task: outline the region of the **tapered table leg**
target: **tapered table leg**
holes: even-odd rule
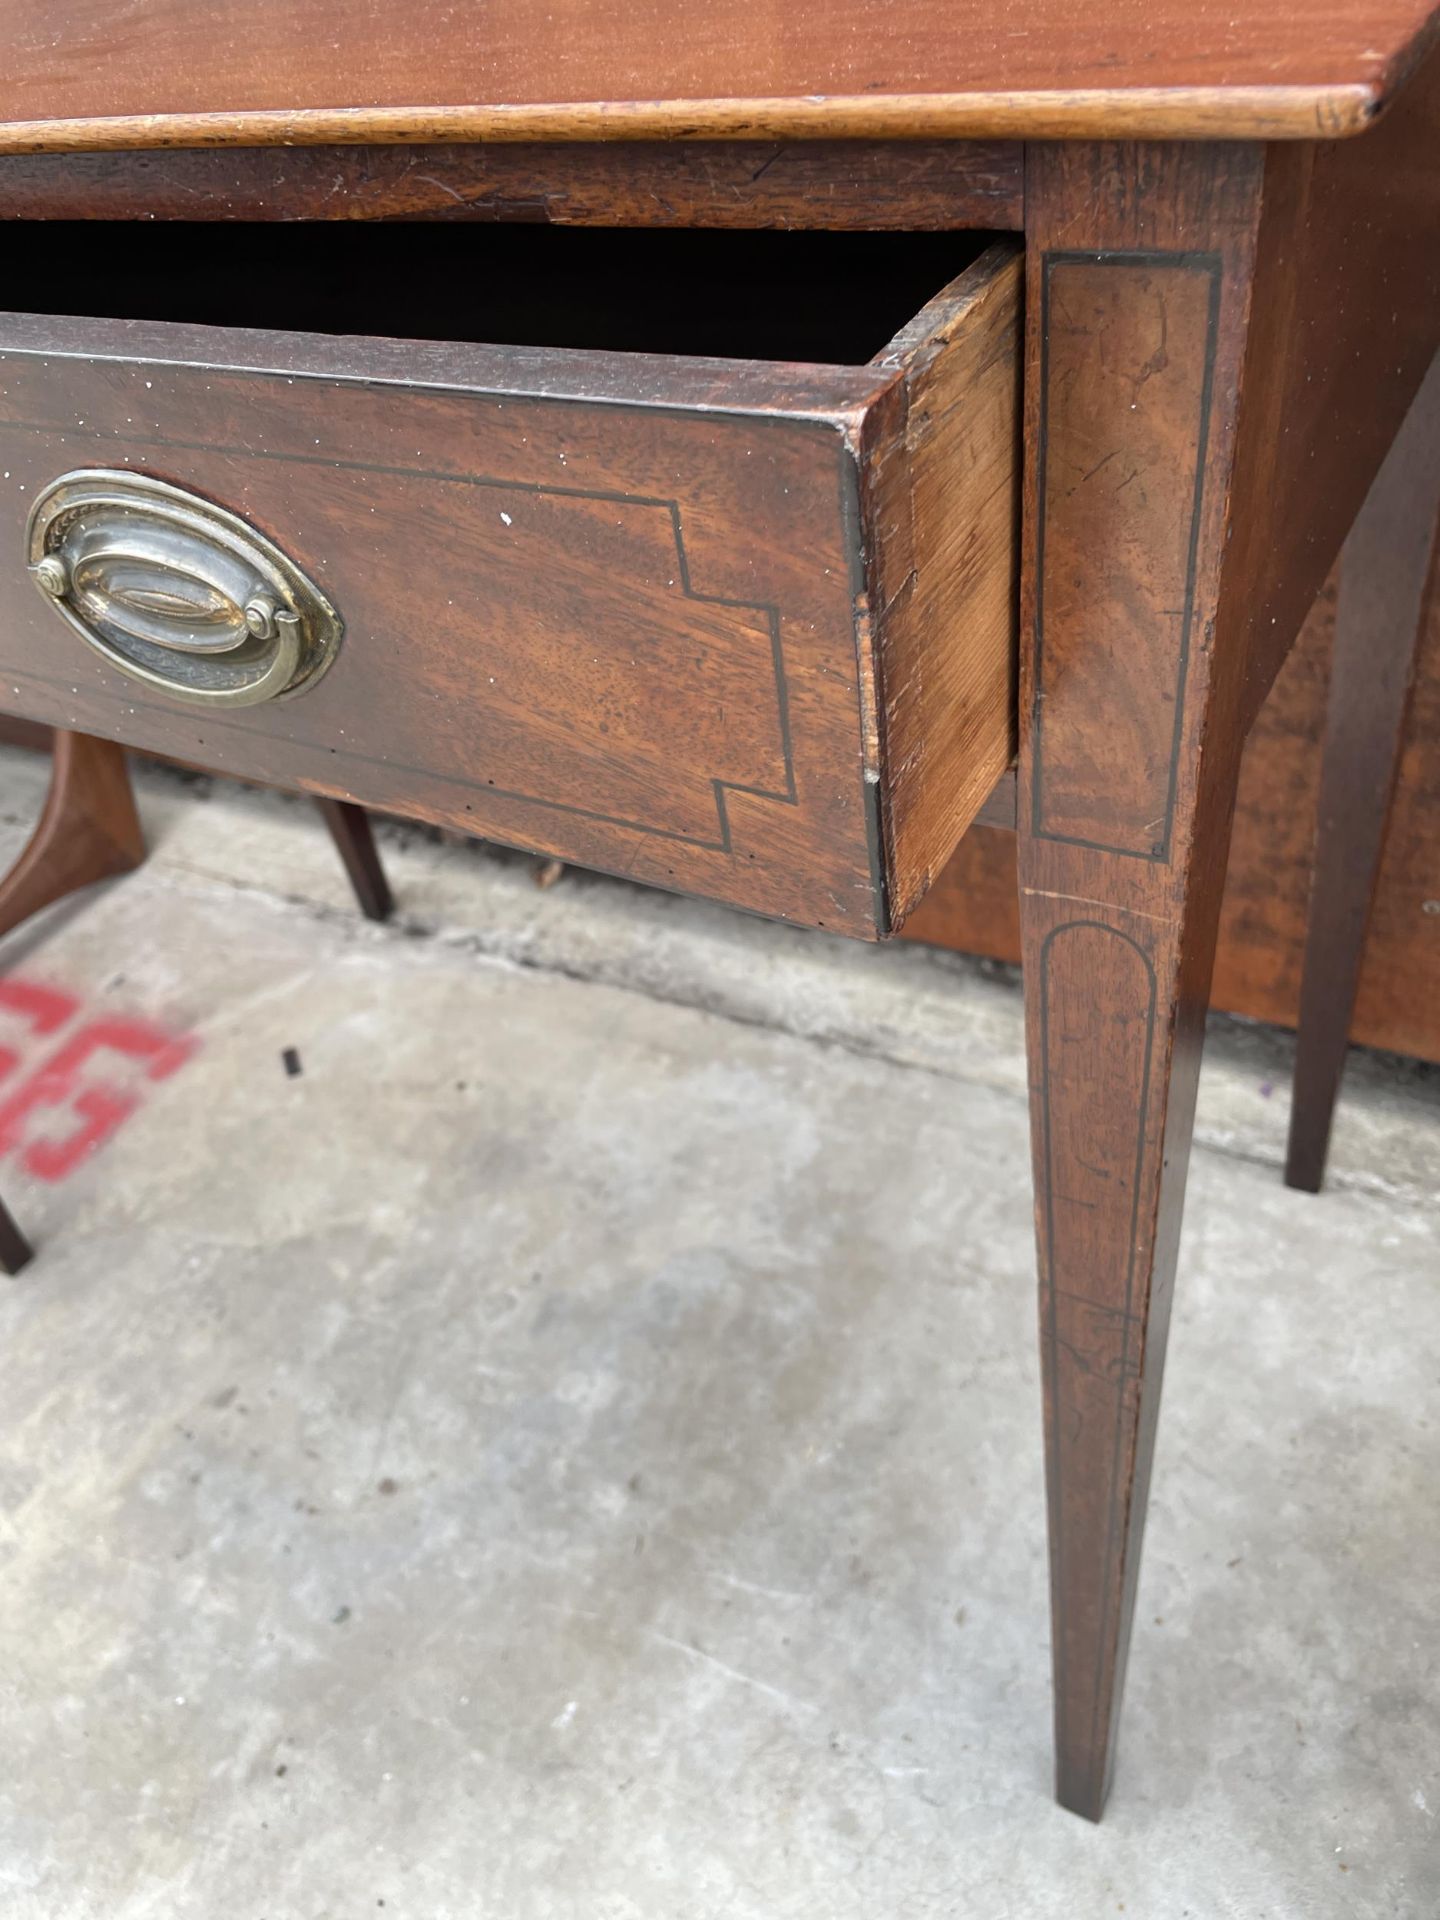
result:
[[[1027,481],[1017,833],[1035,1179],[1050,1545],[1058,1798],[1096,1820],[1108,1793],[1138,1570],[1204,1022],[1239,757],[1235,720],[1243,648],[1219,617],[1259,177],[1257,157],[1245,151],[1116,148],[1097,155],[1091,173],[1068,152],[1035,152],[1027,186]]]
[[[392,915],[394,904],[367,812],[356,804],[326,797],[316,797],[316,803],[344,865],[362,911],[371,920],[383,922]]]
[[[4,1203],[0,1200],[0,1266],[7,1275],[16,1276],[33,1257],[33,1250]]]
[[[1440,515],[1440,367],[1435,362],[1345,544],[1341,561],[1295,1064],[1294,1089],[1285,1177],[1289,1186],[1316,1193],[1321,1187],[1362,963],[1365,937],[1396,780],[1416,660],[1427,611]]]

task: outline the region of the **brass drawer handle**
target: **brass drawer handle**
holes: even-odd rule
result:
[[[28,525],[28,568],[37,586],[78,634],[114,667],[174,699],[199,705],[250,705],[296,692],[313,683],[334,658],[344,629],[337,611],[322,592],[275,544],[235,515],[194,494],[141,474],[112,470],[78,470],[51,481],[34,503]]]

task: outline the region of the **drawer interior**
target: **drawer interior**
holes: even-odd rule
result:
[[[336,221],[327,223],[49,223],[20,254],[27,262],[22,286],[6,303],[26,311],[325,333],[843,365],[867,363],[940,290],[964,271],[996,236],[968,233],[609,230],[545,225]]]

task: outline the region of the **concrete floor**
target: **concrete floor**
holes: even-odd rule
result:
[[[576,875],[539,893],[532,862],[391,830],[385,850],[403,912],[386,931],[358,920],[318,823],[303,804],[147,774],[141,800],[156,852],[145,870],[10,938],[6,974],[199,1036],[198,1050],[72,1175],[47,1182],[6,1159],[0,1184],[42,1252],[0,1296],[0,1728],[0,1912],[9,1920],[401,1920],[862,1920],[1420,1916],[1440,1909],[1437,1683],[1440,1076],[1375,1058],[1356,1062],[1324,1199],[1280,1185],[1288,1042],[1226,1021],[1211,1036],[1118,1780],[1106,1823],[1092,1829],[1049,1803],[1045,1575],[1020,999],[1011,974],[913,950],[864,951]],[[38,807],[42,767],[0,758],[0,859],[11,856]],[[75,1123],[52,1108],[26,1138],[57,1140]]]

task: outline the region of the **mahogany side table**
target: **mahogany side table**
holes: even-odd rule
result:
[[[38,0],[11,27],[0,91],[0,201],[16,264],[0,336],[0,707],[52,727],[451,826],[801,922],[877,939],[899,929],[1018,750],[1017,829],[1031,1083],[1051,1547],[1058,1796],[1096,1819],[1110,1778],[1153,1445],[1202,1029],[1240,748],[1248,725],[1377,475],[1426,535],[1436,482],[1432,394],[1411,414],[1440,340],[1440,73],[1428,0],[1119,1],[852,0],[813,11],[756,0],[650,5],[345,6],[340,0],[190,0],[118,12],[93,0]],[[1374,582],[1378,610],[1425,566]]]

